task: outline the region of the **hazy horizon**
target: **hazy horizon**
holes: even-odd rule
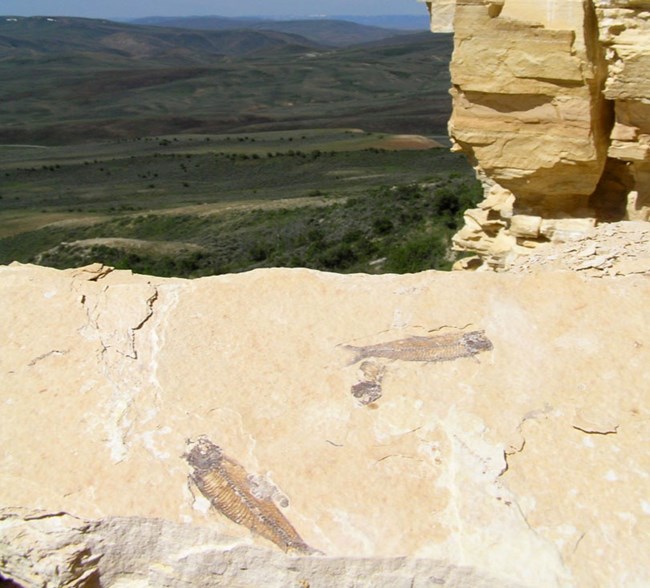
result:
[[[91,2],[84,0],[0,0],[0,14],[10,16],[72,16],[93,18],[126,19],[156,16],[217,16],[235,17],[239,16],[298,17],[341,15],[370,16],[397,15],[422,15],[427,13],[423,4],[417,0],[321,0],[317,1],[295,0],[278,0],[271,5],[263,0],[241,0],[234,2],[227,0],[143,0],[136,4],[128,0],[98,0]]]

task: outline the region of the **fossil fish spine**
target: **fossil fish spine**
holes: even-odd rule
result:
[[[250,478],[243,466],[223,453],[222,449],[205,437],[200,437],[184,457],[193,469],[190,475],[190,479],[217,510],[234,522],[241,525],[273,542],[286,552],[293,551],[304,553],[315,553],[312,549],[308,546],[270,498],[259,498],[254,494],[249,482]]]

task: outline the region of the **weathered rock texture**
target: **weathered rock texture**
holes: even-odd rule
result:
[[[509,257],[526,253],[543,241],[562,240],[589,230],[599,221],[648,220],[650,213],[650,9],[650,0],[458,0],[455,4],[455,49],[451,65],[454,107],[449,131],[457,149],[462,149],[474,163],[485,188],[485,199],[478,209],[467,211],[465,226],[453,240],[459,249],[478,252],[490,267],[502,267]],[[446,0],[429,2],[433,27],[446,26],[443,17],[450,3]]]
[[[632,220],[649,220],[650,208],[650,1],[632,0],[597,0],[596,4],[601,43],[605,50],[608,72],[604,93],[605,98],[614,103],[615,123],[610,135],[611,139],[608,155],[612,173],[604,177],[603,188],[604,196],[619,195],[627,198],[626,206],[627,216]]]
[[[453,20],[456,2],[456,0],[438,0],[434,3],[426,0],[417,0],[426,4],[431,18],[431,28],[432,32],[453,32]]]
[[[650,223],[635,221],[626,221],[618,223],[604,223],[579,236],[564,243],[548,243],[538,246],[533,254],[516,258],[506,268],[508,272],[531,272],[565,270],[575,271],[587,276],[598,277],[639,274],[650,275]]]
[[[139,276],[98,266],[66,271],[16,265],[0,268],[0,508],[0,574],[24,587],[293,586],[299,587],[552,586],[648,586],[650,579],[646,558],[650,551],[649,452],[650,328],[645,311],[650,294],[649,273],[638,270],[593,280],[578,273],[426,273],[409,276],[339,276],[303,270],[270,270],[190,281]],[[288,542],[256,527],[286,528],[285,518],[299,537]],[[194,452],[203,434],[221,449],[202,456]],[[230,499],[227,516],[214,507]]]

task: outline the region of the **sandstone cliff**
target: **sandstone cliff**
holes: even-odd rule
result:
[[[0,268],[0,407],[0,574],[24,587],[294,586],[298,587],[501,586],[641,586],[650,584],[646,555],[650,549],[648,453],[650,333],[645,310],[650,294],[649,268],[618,265],[613,277],[589,278],[579,272],[502,274],[430,272],[407,276],[339,276],[304,270],[268,270],[189,281],[139,276],[98,266],[66,271],[17,265]],[[202,455],[191,448],[205,438],[221,448]]]
[[[463,150],[474,163],[485,188],[485,200],[478,209],[467,211],[465,227],[454,237],[457,248],[477,252],[490,267],[498,268],[544,241],[560,241],[579,235],[601,221],[648,220],[650,213],[650,1],[638,0],[436,0],[427,3],[433,16],[432,27],[446,29],[449,6],[454,5],[455,50],[451,66],[454,108],[449,130],[457,148]]]

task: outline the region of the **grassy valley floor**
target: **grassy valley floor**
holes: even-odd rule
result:
[[[343,272],[408,272],[431,268],[448,268],[455,257],[449,250],[449,238],[459,225],[461,212],[479,199],[480,189],[466,160],[426,137],[370,133],[355,129],[315,129],[258,133],[206,135],[173,135],[58,147],[0,146],[0,263],[35,262],[56,267],[76,266],[97,261],[143,273],[190,277],[248,270],[259,267],[296,266]]]

